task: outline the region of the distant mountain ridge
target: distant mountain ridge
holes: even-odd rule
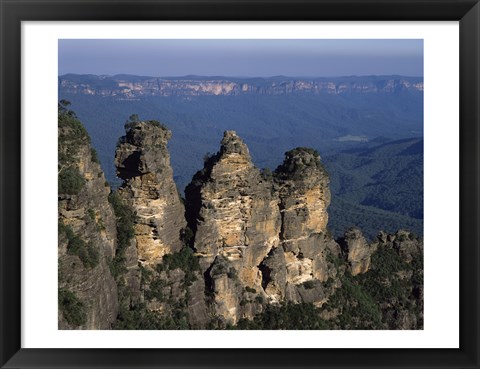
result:
[[[314,78],[277,76],[265,78],[245,78],[216,76],[212,77],[195,76],[175,77],[157,77],[126,75],[107,76],[67,74],[59,77],[59,88],[63,93],[91,95],[129,99],[151,96],[233,96],[249,94],[276,95],[303,94],[328,94],[335,95],[353,93],[384,93],[388,94],[406,92],[423,93],[423,77],[385,76],[370,76],[318,77]]]

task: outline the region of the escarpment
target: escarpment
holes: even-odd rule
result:
[[[423,325],[423,241],[409,231],[399,231],[394,234],[380,233],[374,241],[368,241],[359,229],[351,228],[337,241],[328,232],[328,209],[330,201],[329,177],[322,164],[319,153],[313,149],[300,147],[287,152],[283,163],[273,172],[256,168],[245,143],[234,131],[225,131],[217,154],[205,157],[203,168],[197,172],[186,189],[184,204],[175,186],[167,145],[171,132],[158,121],[135,121],[126,124],[126,134],[118,142],[115,160],[119,177],[123,179],[121,187],[110,194],[98,165],[91,160],[81,159],[91,151],[87,143],[80,146],[75,166],[83,179],[82,188],[74,195],[59,195],[59,220],[69,229],[59,236],[59,260],[70,267],[75,263],[75,276],[61,277],[61,296],[70,304],[88,306],[87,319],[78,327],[93,329],[221,329],[232,327],[243,329],[421,329]],[[98,244],[100,260],[94,267],[88,254],[92,244]],[[87,250],[72,254],[80,235]],[[66,328],[74,328],[62,317],[59,324]],[[98,295],[87,301],[85,291],[94,292]],[[116,295],[115,279],[121,296]]]
[[[73,75],[59,76],[59,87],[64,92],[72,94],[92,95],[113,97],[125,99],[136,99],[147,96],[216,96],[263,95],[322,94],[337,95],[357,93],[362,94],[390,94],[404,91],[415,92],[422,92],[424,86],[422,78],[411,77],[385,76],[380,78],[358,77],[351,77],[294,79],[287,77],[261,78],[251,78],[203,77],[158,78],[121,75],[117,76]]]
[[[112,208],[108,200],[110,189],[106,183],[104,175],[96,158],[96,154],[90,146],[88,134],[72,112],[61,104],[58,116],[58,150],[59,154],[58,173],[58,294],[59,314],[58,325],[59,329],[110,329],[117,318],[118,308],[118,297],[116,283],[110,271],[109,265],[115,255],[116,245],[116,223]]]

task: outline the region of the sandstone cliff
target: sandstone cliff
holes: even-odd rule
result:
[[[128,316],[134,314],[134,318],[123,317],[119,327],[128,329],[137,323],[128,321],[138,319],[149,327],[148,318],[135,316],[135,312],[146,310],[145,314],[159,327],[167,329],[172,326],[187,325],[187,302],[193,306],[188,308],[196,313],[191,317],[192,327],[199,318],[202,327],[208,319],[201,317],[207,314],[203,291],[203,277],[198,274],[197,262],[186,245],[188,232],[186,228],[185,211],[173,179],[173,173],[167,148],[167,143],[172,133],[158,121],[133,121],[126,125],[126,135],[121,138],[117,146],[115,159],[118,175],[124,182],[116,192],[118,196],[133,212],[133,238],[125,251],[126,270],[123,274],[130,292],[136,293],[136,297],[130,300],[133,304],[122,304],[122,315]],[[194,282],[195,288],[189,287]]]
[[[230,323],[235,323],[241,316],[249,316],[262,310],[258,302],[263,301],[266,295],[262,287],[262,275],[259,265],[271,249],[279,246],[280,220],[278,197],[274,191],[272,181],[263,177],[261,173],[252,163],[248,148],[234,131],[227,131],[224,135],[219,152],[206,160],[204,169],[196,174],[192,182],[186,189],[187,216],[190,227],[195,232],[194,249],[199,256],[202,269],[207,273],[210,290],[213,294],[216,314],[223,317]],[[257,304],[251,302],[256,299]]]
[[[322,284],[336,274],[326,259],[328,254],[339,255],[340,247],[327,235],[326,226],[328,221],[327,210],[330,200],[327,175],[320,163],[319,155],[312,150],[300,148],[287,153],[285,161],[276,171],[273,176],[254,167],[247,146],[233,131],[225,131],[219,152],[206,160],[204,169],[197,173],[186,191],[187,220],[195,235],[194,247],[207,278],[207,284],[212,294],[215,315],[233,325],[243,318],[250,318],[262,311],[265,304],[289,301],[322,303],[326,296]],[[305,288],[304,282],[310,282],[313,286]]]
[[[367,272],[370,268],[371,256],[376,249],[376,244],[369,245],[359,229],[351,228],[346,232],[344,236],[340,241],[346,254],[347,260],[351,274],[355,276],[356,275]]]
[[[120,196],[131,206],[136,214],[135,227],[135,236],[138,259],[143,264],[151,265],[161,262],[163,255],[181,250],[180,232],[186,225],[184,218],[184,209],[179,197],[173,178],[173,173],[170,163],[170,158],[167,148],[167,143],[172,133],[159,123],[155,121],[147,121],[145,122],[133,122],[128,126],[126,135],[121,138],[117,147],[115,159],[118,175],[124,182],[118,191]]]
[[[66,106],[60,105],[58,120],[59,155],[58,192],[58,221],[59,225],[58,236],[59,329],[110,329],[117,318],[118,304],[117,288],[108,265],[114,256],[116,247],[116,226],[114,214],[108,200],[109,189],[95,154],[90,145],[88,135],[72,112],[67,110]]]
[[[330,203],[329,178],[321,163],[319,154],[315,150],[304,148],[297,148],[286,153],[284,163],[275,170],[275,182],[279,191],[282,226],[280,236],[285,254],[287,273],[287,281],[290,287],[290,299],[297,302],[306,300],[299,293],[292,290],[291,286],[314,280],[321,282],[326,282],[330,275],[329,267],[326,260],[327,255],[332,254],[336,256],[339,254],[339,247],[327,233],[328,214],[327,209]],[[323,299],[323,293],[319,290],[318,299]]]

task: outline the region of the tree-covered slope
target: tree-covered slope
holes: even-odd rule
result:
[[[371,237],[375,236],[379,229],[391,231],[401,228],[407,228],[419,234],[423,234],[423,138],[413,138],[387,142],[373,147],[369,144],[364,144],[364,148],[357,148],[334,153],[324,157],[331,179],[332,192],[334,195],[330,212],[332,214],[330,226],[335,235],[339,235],[346,227],[353,226],[361,227],[365,234]]]

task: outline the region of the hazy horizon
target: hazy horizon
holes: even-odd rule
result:
[[[57,75],[60,77],[68,75],[92,75],[102,77],[113,77],[125,75],[126,76],[131,76],[147,78],[167,78],[169,79],[176,78],[180,79],[185,78],[193,78],[197,77],[206,78],[221,78],[244,79],[255,79],[259,78],[263,79],[284,78],[291,78],[304,79],[311,78],[315,79],[320,78],[332,79],[339,78],[359,78],[395,76],[410,78],[423,78],[423,75],[411,75],[391,74],[387,75],[383,74],[357,75],[340,75],[324,76],[316,75],[318,76],[308,75],[288,75],[254,76],[225,75],[200,75],[196,74],[184,75],[164,75],[160,76],[150,75],[145,75],[125,73],[107,74],[79,73],[70,72]]]
[[[248,40],[178,39],[127,39],[63,39],[58,41],[58,75],[73,74],[113,75],[124,74],[139,76],[173,77],[198,76],[218,76],[236,78],[269,78],[279,76],[299,78],[326,78],[352,76],[374,76],[396,75],[416,77],[423,77],[423,39],[252,39]]]

